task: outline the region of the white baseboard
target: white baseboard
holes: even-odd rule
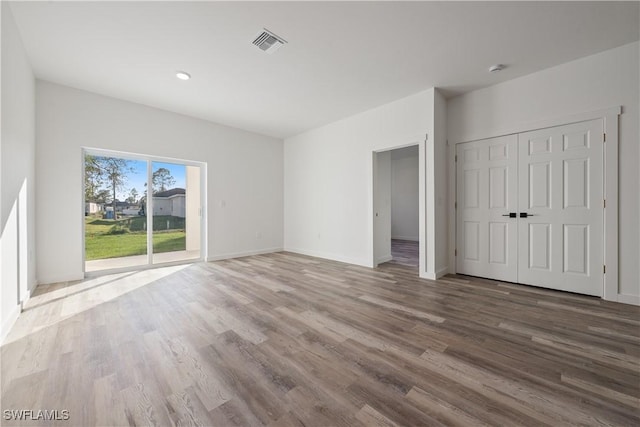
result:
[[[394,240],[403,240],[417,242],[419,241],[419,237],[415,237],[399,236],[393,236],[392,234],[391,239]]]
[[[23,310],[24,305],[31,297],[38,285],[38,281],[35,281],[32,289],[27,289],[27,295],[19,305],[16,305],[13,311],[9,317],[0,327],[0,345],[3,344],[8,334],[11,330]]]
[[[69,282],[82,280],[85,278],[84,273],[80,272],[82,273],[60,276],[48,276],[50,277],[45,276],[44,279],[39,278],[38,285],[43,284],[45,285],[65,282]]]
[[[26,302],[30,300],[33,293],[37,287],[39,282],[35,281],[32,288],[27,290],[27,293],[26,298],[23,299],[21,303],[21,310],[19,311],[22,311],[24,306]]]
[[[240,252],[223,254],[215,255],[207,257],[207,261],[215,261],[242,257],[256,255],[271,253],[278,252],[282,252],[284,248],[278,247],[270,248]]]
[[[436,271],[435,275],[437,279],[438,279],[448,274],[449,273],[449,269],[448,267],[444,267]]]
[[[618,294],[617,299],[618,302],[627,304],[636,305],[640,305],[640,296],[623,294]]]
[[[373,268],[372,262],[359,259],[346,257],[339,255],[328,253],[316,251],[293,248],[289,248],[285,247],[284,251],[315,257],[350,264]]]
[[[422,278],[430,280],[437,280],[437,277],[435,273],[429,272],[420,272],[419,277]]]
[[[434,272],[421,272],[420,274],[420,278],[422,278],[432,280],[437,280],[442,277],[449,273],[449,271],[448,267],[444,267]]]
[[[377,260],[377,264],[380,264],[391,261],[393,259],[392,255],[386,255],[384,256],[383,256],[378,259]]]
[[[0,327],[0,345],[3,344],[8,334],[14,325],[19,316],[21,309],[20,305],[16,305],[9,316],[3,323]]]

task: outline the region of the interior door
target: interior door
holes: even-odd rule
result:
[[[518,143],[516,134],[502,137],[460,144],[457,148],[457,272],[470,275],[493,278],[513,282],[517,282],[517,193]]]
[[[519,134],[519,209],[518,282],[522,283],[585,294],[602,296],[603,277],[603,120],[594,120]]]

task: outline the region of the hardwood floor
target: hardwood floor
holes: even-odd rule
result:
[[[413,268],[389,263],[375,270],[287,253],[279,253],[231,260],[113,275],[74,283],[39,287],[1,349],[1,388],[3,425],[129,425],[300,426],[355,425],[378,426],[409,425],[532,425],[640,425],[640,393],[640,308],[582,296],[453,275],[435,282],[417,278]],[[5,410],[69,410],[69,421],[7,422]]]
[[[391,252],[392,258],[391,263],[413,267],[419,267],[419,242],[406,240],[392,239],[391,242]]]

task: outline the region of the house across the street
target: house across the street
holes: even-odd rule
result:
[[[153,197],[153,216],[166,215],[184,218],[185,216],[185,188],[174,188],[168,190],[155,193]]]
[[[96,213],[104,211],[103,210],[103,205],[102,203],[94,202],[88,201],[90,202],[85,202],[85,215],[88,215]]]

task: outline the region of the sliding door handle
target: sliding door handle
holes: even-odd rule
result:
[[[503,214],[502,216],[513,218],[516,218],[517,216],[515,212],[511,212],[507,214]]]

